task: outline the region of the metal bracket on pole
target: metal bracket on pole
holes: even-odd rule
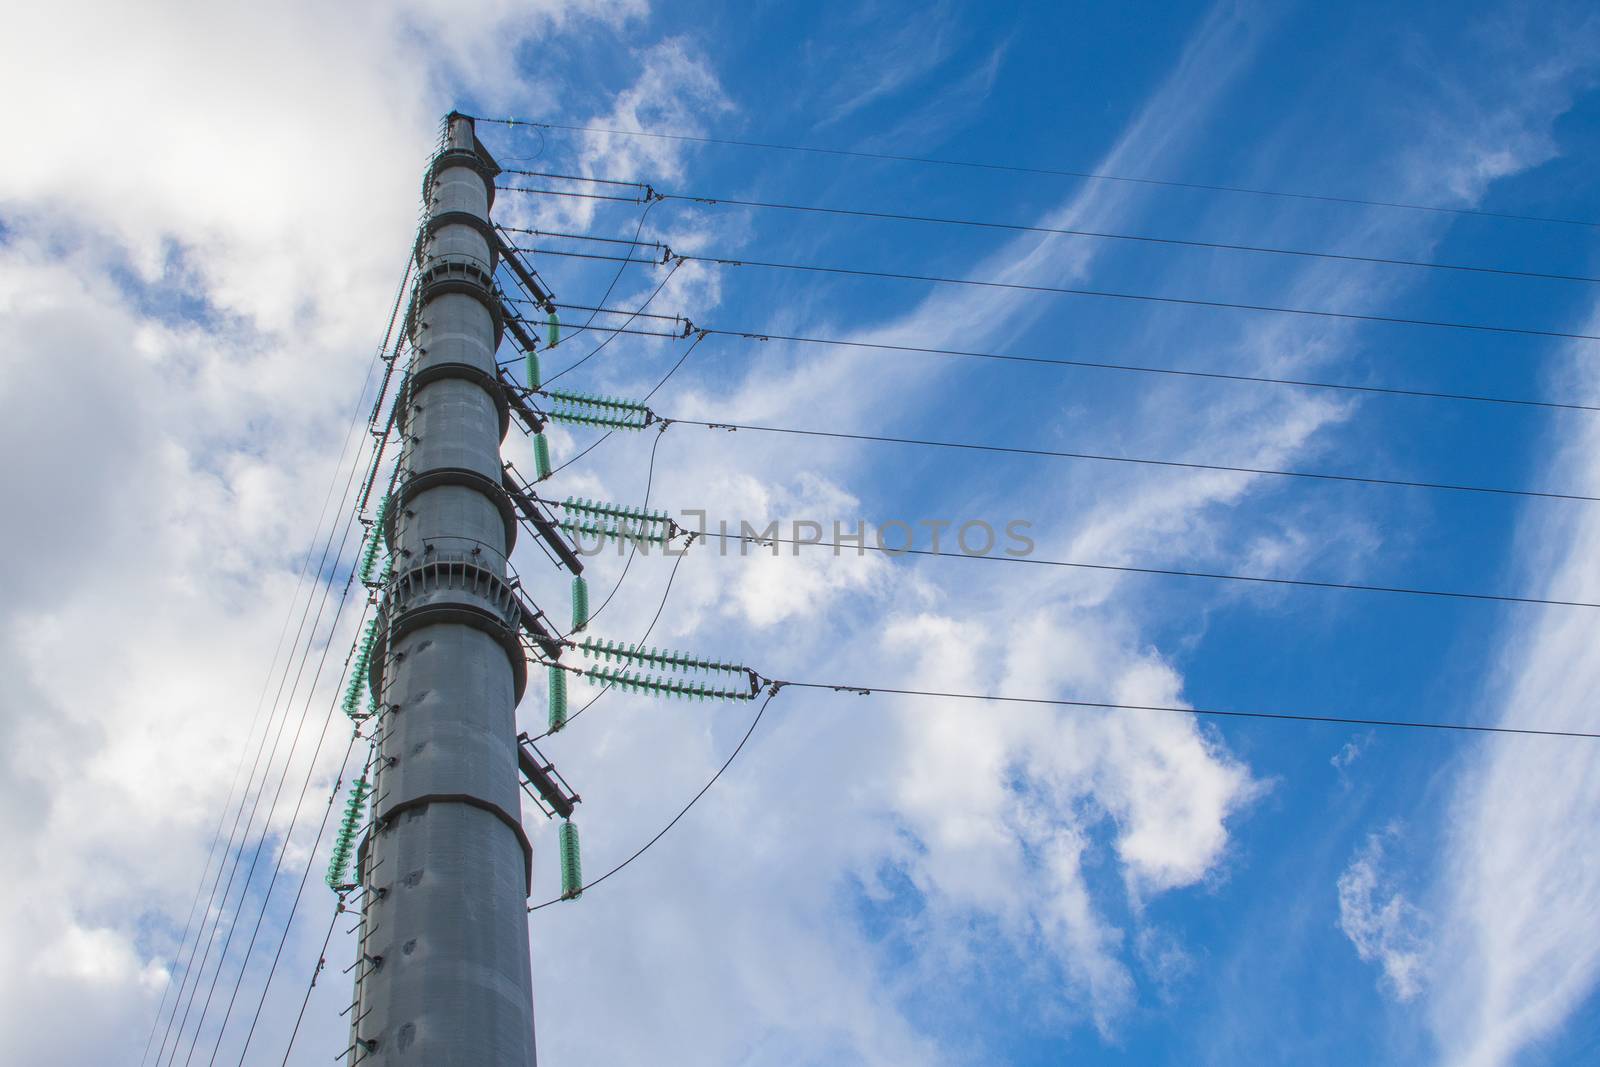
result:
[[[547,817],[558,816],[564,819],[571,819],[575,806],[581,799],[534,743],[527,733],[519,734],[519,767],[523,776],[538,794],[536,798],[546,810]]]
[[[503,476],[502,484],[513,505],[526,520],[533,525],[537,534],[557,556],[570,573],[577,575],[583,572],[583,563],[561,534],[556,524],[543,510],[537,501],[511,478],[507,471]]]
[[[553,300],[521,261],[516,253],[500,234],[496,231],[494,245],[503,260],[527,289],[539,306],[548,313],[554,314],[556,310]]]

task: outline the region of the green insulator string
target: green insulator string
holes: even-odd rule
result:
[[[720,672],[748,674],[748,669],[741,665],[697,657],[666,649],[647,648],[637,644],[626,644],[612,640],[586,637],[576,643],[576,648],[586,656],[608,662],[637,663],[657,668],[685,672]]]
[[[726,699],[745,700],[752,699],[755,693],[749,690],[728,689],[697,682],[665,678],[611,667],[597,666],[584,669],[578,673],[594,682],[619,688],[627,692],[653,696],[682,697],[700,700],[711,699]]]
[[[623,415],[619,416],[587,413],[576,409],[555,409],[548,412],[548,417],[553,421],[576,425],[625,430],[642,430],[649,424],[642,416]]]
[[[552,469],[548,441],[543,433],[536,433],[533,442],[536,472],[539,480],[543,480],[551,477]]]
[[[585,536],[595,538],[602,542],[612,539],[628,542],[664,545],[673,537],[675,526],[665,512],[651,511],[643,508],[568,498],[560,506],[569,514],[560,526],[575,537]]]
[[[575,632],[583,630],[587,625],[589,618],[589,602],[587,581],[580,575],[574,575],[571,582],[572,616],[571,630]]]
[[[370,788],[364,772],[352,784],[345,811],[338,828],[330,856],[326,880],[330,888],[340,892],[350,887],[349,866],[354,849],[355,839]]]
[[[549,721],[548,728],[551,733],[559,731],[566,723],[568,716],[566,671],[555,665],[551,665],[548,670]]]
[[[527,388],[531,391],[536,391],[541,388],[542,378],[539,359],[536,353],[529,350],[525,355],[525,375]]]
[[[606,502],[568,497],[560,505],[566,511],[598,516],[611,517],[643,524],[658,525],[671,523],[670,517],[666,512],[646,509],[641,507],[613,504]]]
[[[558,831],[562,886],[561,898],[569,900],[581,896],[583,886],[578,829],[569,819],[561,823]]]
[[[649,414],[649,408],[643,403],[619,398],[581,392],[555,389],[547,391],[543,394],[557,403],[575,407],[592,407],[622,413],[630,413],[643,416]]]
[[[375,616],[368,623],[357,645],[352,659],[349,678],[342,703],[343,712],[353,720],[358,722],[370,717],[370,710],[360,711],[361,695],[368,686],[368,671],[379,624],[379,618]],[[389,569],[385,567],[385,581]]]
[[[553,402],[548,415],[551,420],[581,425],[636,430],[646,428],[656,418],[648,407],[638,402],[595,394],[563,390],[548,390],[542,394]]]
[[[558,525],[575,538],[592,538],[600,542],[613,539],[625,542],[647,543],[664,546],[669,541],[669,534],[649,532],[645,528],[624,524],[614,524],[608,523],[603,526],[592,522],[565,519]]]
[[[372,576],[379,551],[383,545],[385,528],[391,505],[391,494],[386,493],[382,499],[373,523],[367,532],[365,544],[359,567],[359,580],[365,585],[372,585]]]
[[[547,348],[553,349],[560,343],[560,321],[556,312],[552,309],[548,312],[547,325]],[[534,385],[529,388],[539,388]]]

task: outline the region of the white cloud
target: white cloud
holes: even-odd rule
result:
[[[356,6],[29,8],[0,43],[0,88],[37,139],[0,178],[7,233],[0,264],[0,443],[37,461],[5,485],[20,522],[6,525],[4,825],[18,872],[0,892],[16,968],[0,991],[30,1031],[0,1034],[0,1053],[17,1062],[110,1062],[147,1021],[207,840],[293,580],[297,546],[314,521],[362,354],[389,302],[443,88],[477,83],[512,112],[545,107],[560,88],[494,79],[522,41],[579,14],[619,18],[638,7],[414,5]],[[1147,944],[1141,913],[1151,899],[1225,876],[1230,826],[1262,788],[1250,769],[1189,718],[810,695],[787,690],[736,769],[648,864],[534,923],[544,1051],[558,1061],[603,1043],[614,1063],[661,1057],[746,1062],[936,1062],[959,1055],[901,1015],[903,991],[841,904],[904,878],[914,886],[919,965],[976,955],[971,930],[993,922],[1014,946],[1043,945],[1063,1012],[1113,1034],[1134,1003],[1133,958],[1159,974],[1181,970],[1182,943]],[[1157,605],[1110,579],[944,571],[872,561],[722,560],[702,552],[688,559],[660,635],[736,650],[784,677],[810,670],[851,681],[910,677],[953,688],[1181,702],[1184,681],[1147,635]],[[625,854],[709,776],[737,735],[739,715],[665,709],[614,696],[580,723],[558,757],[585,794],[586,842],[599,860]],[[1219,556],[1258,481],[1235,476],[1107,478],[1078,472],[1010,487],[1049,521],[1040,554]],[[704,432],[673,428],[653,501],[767,518],[856,510],[870,473],[847,447],[807,449],[740,434],[737,452]],[[789,414],[826,405],[840,424],[919,400],[950,367],[773,348],[769,373],[727,391],[680,380],[672,403],[684,412]],[[1102,166],[1138,173],[1181,155],[1202,133],[1208,109],[1249,56],[1256,32],[1220,12]],[[732,113],[708,61],[689,40],[667,40],[634,52],[640,74],[597,114],[597,123],[693,130]],[[1273,464],[1307,454],[1342,407],[1283,399],[1221,402],[1205,414],[1210,445]],[[938,345],[983,333],[998,347],[1043,315],[1035,301],[944,292],[858,338]],[[689,172],[689,154],[657,142],[600,137],[579,141],[578,164],[613,177],[675,178]],[[970,273],[1018,281],[1083,277],[1096,256],[1084,243],[1019,240]],[[1338,335],[1257,327],[1213,336],[1262,364],[1317,360]],[[587,492],[631,500],[641,456],[617,442],[583,469]],[[1114,222],[1133,210],[1119,189],[1102,184],[1064,202],[1044,223]],[[1303,534],[1319,517],[1291,515],[1260,544],[1261,562],[1286,567],[1326,548]],[[301,1048],[338,1047],[343,979],[330,967]],[[632,623],[653,611],[664,571],[642,566],[611,610]],[[1152,417],[1139,448],[1187,451],[1201,434]],[[679,274],[671,298],[702,308],[721,298],[714,275]],[[599,364],[612,381],[643,381],[645,358]],[[304,965],[320,932],[299,927],[290,954]],[[594,1011],[628,1003],[628,1025],[596,1024]],[[1142,412],[1170,412],[1173,395],[1153,389]],[[99,81],[51,60],[80,55]],[[1087,874],[1101,863],[1114,871],[1110,890]],[[689,247],[698,219],[670,238]],[[1285,284],[1327,290],[1310,273]]]
[[[1198,964],[1194,955],[1186,949],[1181,939],[1173,931],[1157,926],[1145,926],[1140,928],[1135,940],[1137,955],[1144,970],[1163,997],[1171,996],[1182,982],[1195,973]]]
[[[1600,814],[1600,787],[1587,746],[1534,739],[1500,738],[1472,747],[1460,761],[1447,767],[1443,846],[1430,863],[1427,905],[1435,934],[1428,958],[1427,1011],[1442,1062],[1462,1067],[1501,1067],[1557,1034],[1600,983],[1600,947],[1592,936],[1594,899],[1600,898],[1600,843],[1593,829]],[[1474,32],[1481,54],[1468,81],[1438,85],[1418,121],[1419,136],[1407,158],[1407,178],[1417,189],[1450,191],[1472,204],[1494,178],[1536,167],[1557,153],[1555,123],[1594,82],[1592,58],[1600,25],[1588,10],[1511,8]],[[1584,730],[1593,728],[1593,695],[1600,686],[1600,661],[1593,655],[1592,622],[1581,610],[1506,613],[1499,661],[1489,665],[1483,716],[1513,726]],[[1522,586],[1538,594],[1592,600],[1600,587],[1593,547],[1600,535],[1600,519],[1589,509],[1528,508],[1511,553]],[[1555,460],[1540,466],[1551,477],[1590,493],[1600,484],[1600,432],[1588,420],[1559,423]],[[1600,395],[1590,349],[1578,347],[1562,355],[1549,386],[1577,399]],[[1577,332],[1596,333],[1600,320],[1592,311]],[[1490,66],[1517,76],[1483,77]]]
[[[1434,1026],[1449,1063],[1470,1067],[1491,1067],[1516,1061],[1520,1051],[1556,1033],[1600,983],[1600,944],[1592,937],[1594,900],[1600,899],[1600,781],[1589,745],[1507,737],[1470,754],[1453,782],[1446,844],[1435,871],[1441,931],[1439,985],[1431,1003]],[[1550,729],[1593,730],[1593,695],[1600,686],[1600,660],[1593,654],[1592,623],[1581,611],[1551,611],[1534,618],[1508,619],[1505,650],[1491,703],[1503,724]],[[1577,509],[1558,518],[1530,514],[1517,544],[1529,587],[1589,600],[1600,590],[1600,568],[1592,548],[1600,536],[1600,516]],[[1600,432],[1586,424],[1561,443],[1561,457],[1551,468],[1586,493],[1600,485],[1600,470],[1594,463]],[[1572,355],[1568,385],[1585,397],[1600,394],[1586,350]],[[1583,333],[1600,328],[1600,317],[1590,317]]]
[[[1191,718],[877,697],[817,697],[789,690],[774,706],[782,736],[760,750],[802,774],[765,782],[759,755],[738,770],[748,785],[711,802],[686,850],[715,853],[716,883],[693,886],[708,912],[734,915],[751,896],[764,900],[770,955],[800,952],[849,972],[841,985],[900,1023],[883,988],[861,982],[856,932],[831,912],[845,871],[876,900],[897,876],[913,885],[914,974],[995,950],[971,941],[993,925],[1011,948],[1033,961],[1055,1013],[1114,1035],[1135,1001],[1132,934],[1113,915],[1224,875],[1231,820],[1259,794],[1262,784]],[[738,621],[758,621],[802,599],[813,625],[779,627],[779,642],[759,642],[748,626],[715,627],[698,611],[693,638],[766,652],[761,668],[780,677],[864,683],[914,679],[919,687],[975,692],[1039,693],[1139,703],[1181,703],[1182,679],[1142,634],[1141,615],[1155,605],[1117,580],[953,563],[899,565],[886,575],[842,581],[814,601],[811,572],[767,585],[758,559],[743,564],[702,557],[685,565],[674,605],[719,604],[719,588],[762,610]],[[1225,553],[1231,508],[1248,499],[1259,481],[1235,476],[1133,477],[1078,469],[1024,479],[995,494],[997,507],[1017,507],[1040,520],[1040,555],[1115,560],[1158,552],[1206,560]],[[881,417],[887,403],[911,405],[949,379],[947,363],[871,358],[819,348],[792,352],[775,343],[761,353],[762,371],[725,397],[703,385],[674,387],[669,413],[812,424],[803,413],[821,411],[842,428]],[[772,470],[824,471],[849,494],[866,473],[855,449],[736,434],[738,447],[675,427],[654,500],[700,502],[711,494],[759,524],[774,512]],[[1208,410],[1205,436],[1166,417],[1174,396],[1153,390],[1132,425],[1149,430],[1129,448],[1192,450],[1197,436],[1263,463],[1290,462],[1346,409],[1319,399],[1232,398]],[[1220,14],[1103,168],[1141,171],[1157,156],[1179,152],[1221,87],[1249,54],[1250,32]],[[980,332],[998,348],[1045,312],[1035,300],[948,290],[854,338],[958,347]],[[672,768],[677,790],[692,791],[710,753],[684,744],[655,714],[611,707],[591,727],[608,762],[631,767],[622,752],[643,746]],[[1097,252],[1083,243],[1018,239],[969,269],[972,276],[1055,283],[1087,273]],[[1116,187],[1094,186],[1047,214],[1046,225],[1111,225],[1131,207]],[[1265,361],[1313,351],[1327,334],[1257,324],[1243,331],[1245,355]],[[752,823],[776,832],[805,864],[769,870],[749,839]],[[593,816],[623,838],[653,833],[654,811],[634,822],[599,790]],[[1296,538],[1286,522],[1275,562],[1287,568],[1322,545]],[[666,857],[650,884],[681,901],[674,879],[697,869]],[[615,908],[646,908],[629,923],[661,918],[640,890],[620,886]],[[1090,882],[1089,867],[1115,870],[1121,895]],[[727,945],[715,923],[683,919],[681,907],[669,913]],[[1327,280],[1307,275],[1293,281],[1326,297]],[[613,1058],[628,1059],[634,1036],[618,1035]],[[583,937],[555,932],[563,948],[576,951]],[[796,929],[814,932],[801,949],[787,939]],[[816,498],[814,506],[851,508],[850,501]],[[892,623],[881,635],[869,622],[888,613]],[[848,553],[828,573],[860,566]],[[1161,956],[1178,960],[1184,947],[1171,942]],[[1239,345],[1230,329],[1215,344]],[[719,986],[723,998],[753,995]],[[839,1011],[830,996],[816,1010]]]
[[[1363,734],[1345,742],[1337,752],[1330,758],[1329,762],[1341,775],[1362,756],[1367,748],[1372,743],[1373,737],[1372,731]]]
[[[917,700],[905,702],[899,712],[904,747],[889,769],[893,807],[926,848],[907,864],[917,883],[945,909],[995,915],[1019,945],[1040,937],[1084,1000],[1095,1023],[1108,1036],[1132,1002],[1135,987],[1126,962],[1126,934],[1103,916],[1105,904],[1090,891],[1082,866],[1108,832],[1134,907],[1148,896],[1195,884],[1216,868],[1226,850],[1226,820],[1247,805],[1258,789],[1247,771],[1183,718]],[[1037,612],[995,629],[993,620],[962,622],[929,613],[896,621],[885,635],[893,676],[916,677],[922,687],[960,692],[1111,694],[1107,700],[1168,704],[1178,699],[1176,675],[1155,657],[1130,650],[1102,619]]]
[[[905,19],[903,11],[894,8],[874,10],[870,5],[857,9],[853,25],[837,34],[842,46],[830,48],[824,44],[818,65],[824,61],[844,68],[843,77],[812,89],[820,89],[821,107],[828,111],[817,127],[830,126],[879,100],[894,95],[925,78],[949,59],[962,32],[945,3],[927,6],[914,21]],[[874,63],[859,63],[858,42],[864,38],[874,41]]]
[[[647,130],[694,136],[706,133],[708,121],[733,115],[736,109],[724,93],[711,65],[690,40],[675,36],[635,50],[630,57],[638,72],[631,84],[611,97],[609,110],[570,123],[600,130]],[[530,169],[547,169],[549,161],[570,155],[573,174],[619,181],[643,181],[670,186],[684,176],[687,148],[683,141],[597,132],[575,134],[575,148],[542,133],[522,135],[521,145],[531,145],[529,138],[537,136],[541,152],[533,162],[507,163]],[[511,219],[557,230],[582,232],[590,227],[602,205],[594,200],[571,197],[531,200],[516,198],[501,208]],[[586,186],[539,179],[529,185],[589,191]],[[703,273],[704,266],[687,264],[678,273]],[[687,252],[692,242],[680,236]],[[626,190],[613,190],[614,195],[626,195]]]
[[[761,900],[761,957],[829,980],[828,994],[806,985],[813,1038],[795,1059],[940,1060],[916,1040],[839,896],[856,883],[869,899],[886,900],[886,885],[908,880],[915,900],[898,920],[915,934],[911,976],[993,952],[972,933],[996,923],[1005,941],[1034,961],[1054,1013],[1113,1034],[1134,1002],[1130,937],[1110,913],[1218,876],[1227,854],[1228,824],[1260,790],[1247,768],[1185,718],[839,695],[784,691],[758,741],[641,881],[616,880],[591,902],[539,927],[562,979],[540,1005],[560,1015],[601,992],[652,1006],[640,1029],[671,1053],[696,1040],[696,1055],[711,1060],[770,1016],[764,983],[750,985],[740,961],[750,900]],[[724,559],[704,552],[685,561],[657,636],[724,645],[776,677],[866,683],[907,679],[935,688],[1077,695],[1159,703],[1181,700],[1181,681],[1122,608],[1075,609],[1072,582],[1004,571],[984,574],[858,559]],[[702,506],[736,521],[795,516],[854,523],[856,483],[869,477],[855,448],[674,427],[663,441],[652,500],[660,506]],[[823,410],[840,427],[908,403],[944,381],[946,366],[815,349],[792,352],[775,343],[761,351],[762,369],[727,394],[692,379],[675,383],[663,408],[671,415],[812,423],[801,414]],[[639,760],[649,762],[650,798],[691,794],[732,741],[726,716],[688,731],[676,717],[625,700],[598,707],[586,721],[586,820],[600,822],[617,851],[658,828],[662,805],[638,796]],[[1173,126],[1190,125],[1247,51],[1246,32],[1209,31],[1182,77],[1166,87],[1116,159],[1137,169],[1145,152],[1177,150]],[[949,291],[854,337],[933,346],[966,340],[979,326],[998,345],[1042,312],[1026,300]],[[570,961],[593,953],[606,923],[639,932],[628,974],[651,975],[681,930],[705,939],[694,969],[674,961],[672,990],[636,995],[609,955],[578,969]],[[1094,254],[1079,244],[1016,241],[971,269],[974,276],[1059,280],[1085,271]],[[1290,454],[1319,424],[1316,404],[1224,422],[1246,455],[1264,447]],[[1072,487],[1035,482],[1013,487],[1048,502],[1047,518],[1074,487],[1093,501],[1060,523],[1063,541],[1130,506],[1130,493],[1096,478]],[[1241,498],[1242,484],[1140,481],[1130,492],[1163,497],[1163,514],[1193,512]],[[652,1013],[713,987],[726,1012],[697,1022],[694,1038]],[[1071,200],[1050,218],[1109,223],[1123,207],[1122,196],[1097,188]],[[622,618],[653,614],[661,579],[625,588]],[[1119,900],[1092,889],[1085,867],[1111,864],[1125,888]],[[639,1032],[608,1034],[610,1058],[627,1061],[646,1047]],[[870,1004],[881,1036],[865,1041],[850,1003]],[[843,1031],[854,1052],[818,1056]],[[1161,528],[1139,532],[1148,547],[1171,546]],[[626,469],[626,460],[608,452],[607,471]],[[783,618],[767,639],[758,627]]]
[[[0,806],[14,870],[0,896],[7,918],[2,936],[17,964],[0,984],[11,1010],[0,1040],[0,1059],[30,1063],[125,1062],[130,1033],[142,1042],[241,747],[308,705],[309,670],[294,698],[252,725],[251,714],[359,382],[359,370],[387,311],[414,223],[419,179],[438,116],[455,101],[439,91],[506,68],[521,41],[589,11],[610,20],[633,8],[518,3],[442,14],[440,5],[233,5],[68,3],[11,12],[0,42],[0,99],[29,144],[0,173],[0,339],[0,441],[29,462],[7,473],[3,617]],[[251,833],[283,830],[329,696],[325,680],[293,761],[277,759]],[[299,927],[278,992],[303,982],[310,930]],[[318,814],[332,771],[324,757],[308,807]],[[499,99],[505,108],[548,100],[536,86]],[[332,1014],[312,1025],[319,1043],[338,1039]],[[276,837],[263,848],[262,873],[276,861]],[[287,784],[282,805],[271,803],[280,773]]]
[[[1386,843],[1399,837],[1393,829],[1382,835],[1372,833],[1337,882],[1340,927],[1364,962],[1377,962],[1398,1001],[1413,1001],[1424,988],[1427,972],[1426,922],[1421,912],[1403,894],[1394,888],[1382,870]]]
[[[158,987],[165,981],[165,975],[154,963],[141,965],[130,939],[122,932],[108,928],[88,928],[72,925],[38,957],[35,963],[37,972],[51,978],[63,978],[91,985],[114,985],[120,983],[136,983]]]

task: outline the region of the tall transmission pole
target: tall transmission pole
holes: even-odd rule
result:
[[[427,206],[411,332],[414,366],[400,403],[401,468],[386,519],[393,571],[384,593],[370,678],[378,709],[379,745],[372,801],[373,825],[359,856],[360,883],[365,888],[349,1064],[530,1067],[536,1062],[526,900],[531,882],[531,846],[521,824],[516,710],[527,680],[526,661],[518,637],[522,606],[507,565],[518,523],[502,485],[500,443],[508,427],[507,397],[497,381],[496,354],[504,324],[494,280],[497,250],[489,219],[498,167],[477,140],[472,119],[452,114],[442,149],[426,171]]]

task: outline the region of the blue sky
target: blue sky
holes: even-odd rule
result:
[[[1149,5],[997,11],[975,5],[728,8],[506,6],[449,20],[426,3],[333,18],[293,4],[281,23],[215,13],[193,28],[170,10],[135,28],[89,6],[32,30],[102,58],[107,82],[84,88],[32,66],[69,121],[0,185],[0,327],[19,355],[0,382],[6,436],[50,446],[7,489],[43,522],[43,563],[7,572],[10,766],[7,827],[31,873],[7,894],[27,980],[11,990],[39,1025],[0,1029],[0,1049],[19,1062],[128,1062],[116,1032],[146,1032],[231,768],[242,714],[281,620],[337,441],[410,239],[417,175],[443,110],[499,115],[1576,219],[1600,219],[1596,19],[1579,5]],[[612,882],[532,917],[540,1050],[549,1062],[818,1063],[1580,1063],[1596,1055],[1597,759],[1584,743],[787,691],[724,779],[668,838]],[[1094,700],[1587,729],[1596,673],[1587,611],[942,560],[721,557],[699,545],[685,561],[652,641],[739,660],[778,678]],[[650,503],[752,521],[1029,520],[1042,558],[1595,600],[1594,505],[725,433],[677,425],[660,440]],[[1593,414],[710,337],[652,401],[667,416],[1596,494]],[[1582,403],[1599,403],[1592,342],[685,264],[650,306],[702,324],[892,343]],[[1599,274],[1592,227],[1006,172],[482,125],[479,135],[506,165],[648,182],[673,191],[1586,275]],[[670,203],[652,208],[643,231],[678,251],[1598,334],[1593,284]],[[659,704],[612,694],[546,749],[581,793],[587,868],[600,872],[644,842],[704,782],[748,726],[748,707]],[[259,1062],[277,1062],[332,904],[313,880],[268,997]],[[562,382],[577,389],[642,396],[683,353],[683,343],[622,338]],[[640,502],[651,439],[612,440],[561,476],[551,493]],[[502,193],[500,222],[628,236],[639,209]],[[320,1062],[341,1046],[348,939],[336,938],[292,1062]],[[603,634],[635,641],[662,599],[669,562],[636,561]],[[533,256],[558,298],[586,304],[606,289],[612,265]],[[204,100],[161,72],[193,40],[236,44],[238,66],[203,65]],[[539,602],[564,613],[564,578],[524,545],[514,561]],[[120,634],[93,670],[74,670],[72,633],[93,621]],[[297,878],[312,838],[275,809],[268,838]],[[664,273],[630,266],[609,304],[637,308]],[[552,830],[532,817],[542,900],[556,880]],[[308,747],[294,757],[327,795],[338,761]],[[546,375],[589,349],[581,334],[546,356]],[[70,1025],[56,1004],[85,1001],[103,1025]],[[282,931],[292,889],[275,889],[267,931]],[[505,455],[531,471],[529,444],[513,433]],[[558,463],[592,437],[556,433]],[[603,595],[620,565],[601,559],[592,584]],[[543,717],[537,686],[521,710],[525,726]],[[72,572],[66,596],[40,574]]]

